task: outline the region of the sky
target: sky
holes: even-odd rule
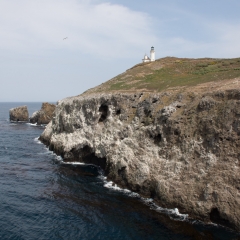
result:
[[[145,54],[149,54],[151,46],[154,46],[157,59],[169,56],[193,58],[209,57],[216,58],[233,58],[240,57],[240,0],[234,0],[143,0],[34,0],[0,0],[0,102],[41,102],[45,101],[54,102],[64,98],[77,95],[110,79],[139,63]]]

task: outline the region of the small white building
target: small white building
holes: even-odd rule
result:
[[[144,59],[143,57],[142,62],[150,62],[155,61],[155,54],[154,47],[151,47],[150,54],[150,59],[145,53]]]

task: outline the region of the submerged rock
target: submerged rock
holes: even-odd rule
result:
[[[27,122],[29,118],[29,114],[28,111],[27,106],[21,106],[19,107],[13,108],[9,110],[9,115],[10,121],[18,121],[16,122],[20,121]]]
[[[240,231],[240,181],[239,177],[240,135],[240,97],[232,97],[232,91],[224,91],[224,97],[220,98],[214,93],[210,93],[207,97],[201,93],[194,95],[190,92],[182,93],[180,99],[177,92],[152,94],[147,93],[135,94],[85,94],[75,97],[65,99],[58,102],[53,119],[48,125],[39,139],[68,161],[81,161],[98,165],[102,167],[109,179],[122,186],[126,187],[143,195],[152,198],[162,206],[174,208],[178,208],[183,213],[187,213],[191,216],[206,221],[211,221],[235,228]]]
[[[45,102],[41,104],[43,105],[42,106],[40,110],[33,113],[31,117],[29,118],[29,122],[34,124],[35,123],[39,124],[37,125],[43,124],[47,124],[52,120],[53,114],[55,110],[56,106],[55,104],[52,104]]]

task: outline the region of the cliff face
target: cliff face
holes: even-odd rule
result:
[[[58,154],[62,155],[66,161],[82,161],[99,165],[104,169],[107,176],[116,183],[146,196],[150,196],[162,206],[179,208],[181,212],[187,213],[193,217],[207,221],[211,221],[232,227],[240,231],[240,180],[239,176],[240,138],[240,90],[234,90],[227,88],[209,90],[213,83],[209,83],[202,88],[197,87],[184,92],[177,90],[159,93],[148,93],[144,92],[106,94],[84,94],[76,97],[68,98],[58,102],[53,119],[39,138]]]

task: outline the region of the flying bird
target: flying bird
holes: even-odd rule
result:
[[[65,38],[62,39],[65,40],[69,37],[65,37]]]

